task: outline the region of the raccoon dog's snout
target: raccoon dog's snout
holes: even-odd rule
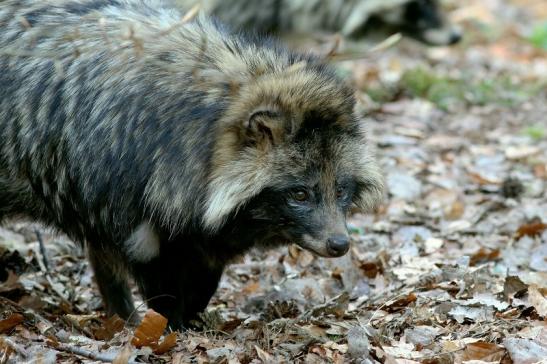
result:
[[[350,244],[350,240],[348,235],[333,235],[327,239],[327,250],[330,255],[334,257],[342,256],[342,255],[346,254],[349,249]]]

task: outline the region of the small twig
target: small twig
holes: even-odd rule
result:
[[[402,39],[402,35],[399,33],[395,33],[397,34],[392,35],[381,42],[377,44],[371,48],[367,50],[362,52],[334,53],[330,54],[326,57],[326,60],[332,62],[338,62],[345,61],[362,59],[370,57],[372,54],[376,53],[381,52],[393,46],[397,43]]]
[[[327,53],[325,57],[326,58],[328,59],[337,55],[340,48],[341,40],[342,39],[340,35],[336,35],[334,39],[334,41],[330,49]]]
[[[373,47],[369,50],[370,53],[375,52],[380,52],[392,47],[393,46],[399,42],[402,38],[402,37],[401,33],[395,33]]]
[[[232,271],[239,270],[245,270],[243,269],[252,270],[262,270],[278,266],[280,264],[276,261],[274,262],[257,262],[241,263],[233,264],[229,265],[228,269]]]
[[[45,276],[47,281],[49,284],[52,291],[66,304],[70,307],[72,307],[72,304],[68,299],[63,293],[62,291],[57,288],[52,279],[52,275],[49,275],[49,274]]]
[[[50,271],[49,264],[46,251],[45,245],[40,230],[36,228],[34,231],[37,237],[39,244],[40,253],[42,256],[42,261],[46,271],[48,274]]]
[[[133,318],[135,317],[137,313],[139,308],[143,306],[148,304],[151,301],[158,298],[164,298],[166,297],[175,299],[175,296],[167,294],[161,294],[163,295],[159,295],[151,297],[145,300],[140,304],[133,309],[126,321],[126,323],[123,328],[126,328],[127,324],[131,324],[133,322]],[[135,322],[136,325],[139,322]]]
[[[67,344],[59,344],[57,345],[53,345],[53,348],[59,351],[62,351],[87,358],[92,360],[96,360],[109,363],[113,362],[117,355],[114,355],[114,353],[101,353],[95,352],[85,349],[78,347],[71,346]],[[135,361],[130,360],[126,362],[129,364],[139,364]]]

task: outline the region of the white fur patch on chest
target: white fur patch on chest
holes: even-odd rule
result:
[[[160,255],[160,240],[158,235],[149,223],[143,222],[137,227],[128,239],[124,242],[125,251],[130,259],[137,262],[145,263]]]

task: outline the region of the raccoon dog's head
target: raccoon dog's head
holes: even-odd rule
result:
[[[400,28],[407,34],[425,43],[432,45],[448,45],[457,43],[461,38],[461,31],[451,24],[445,17],[437,0],[412,0],[399,7],[394,8],[383,12],[377,15],[384,23]]]
[[[376,206],[382,195],[382,179],[373,157],[369,152],[362,128],[353,111],[354,105],[353,92],[324,67],[301,62],[275,74],[264,75],[242,87],[224,122],[218,130],[218,139],[213,159],[213,166],[203,223],[211,229],[219,229],[228,216],[235,214],[244,215],[244,221],[255,229],[257,243],[293,242],[321,256],[332,257],[344,255],[349,250],[349,238],[346,226],[346,216],[352,204],[367,210]]]

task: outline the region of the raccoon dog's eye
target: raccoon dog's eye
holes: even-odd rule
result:
[[[346,194],[346,189],[343,187],[338,187],[336,193],[337,200],[338,199],[342,199],[346,198],[347,192]]]
[[[308,200],[309,198],[309,193],[304,190],[296,190],[293,195],[295,200],[300,202],[304,202]]]

